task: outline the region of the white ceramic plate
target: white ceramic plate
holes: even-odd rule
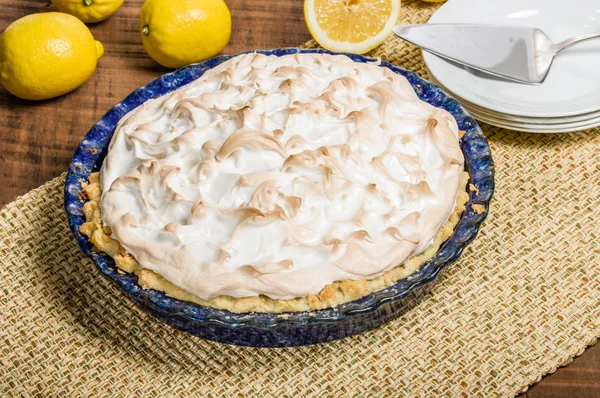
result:
[[[523,123],[508,121],[507,120],[482,114],[466,105],[462,104],[464,108],[468,110],[471,115],[476,119],[495,126],[520,131],[542,133],[559,133],[584,130],[600,125],[600,117],[587,121],[559,124],[545,124]]]
[[[578,115],[600,110],[600,40],[591,40],[565,50],[557,56],[545,82],[539,86],[530,86],[494,78],[445,61],[433,55],[424,52],[425,63],[437,80],[457,95],[478,106],[502,113],[531,117],[556,117]],[[430,19],[429,23],[478,23],[540,27],[555,43],[580,34],[600,31],[600,0],[575,0],[571,2],[560,0],[449,0]]]
[[[600,111],[596,111],[579,115],[559,117],[552,118],[519,116],[496,112],[479,106],[466,100],[450,90],[435,79],[431,78],[432,83],[436,84],[448,93],[457,99],[460,103],[469,108],[470,111],[474,111],[481,115],[492,118],[501,119],[505,121],[517,124],[531,124],[539,126],[547,126],[551,128],[555,125],[568,125],[580,122],[592,122],[600,117]]]
[[[595,119],[600,118],[600,111],[596,111],[579,115],[552,118],[532,117],[510,115],[503,113],[499,113],[473,104],[465,100],[461,99],[460,102],[469,106],[470,108],[475,109],[482,114],[503,119],[509,121],[519,123],[526,123],[544,125],[550,125],[570,123],[589,121]]]

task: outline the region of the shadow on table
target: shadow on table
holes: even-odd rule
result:
[[[541,147],[546,149],[557,148],[563,148],[571,146],[583,141],[600,135],[600,128],[594,128],[575,132],[565,133],[534,133],[520,132],[493,126],[482,122],[478,122],[485,134],[493,149],[495,144],[505,145],[517,149],[522,148],[527,149]]]

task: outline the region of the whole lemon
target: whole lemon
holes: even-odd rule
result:
[[[30,14],[9,25],[0,37],[0,84],[14,95],[24,99],[39,100],[55,97],[73,90],[83,84],[94,72],[97,60],[103,53],[103,45],[95,40],[85,24],[73,16],[57,12]]]
[[[140,27],[144,48],[150,57],[163,66],[177,68],[213,57],[225,47],[229,40],[231,32],[231,16],[228,8],[223,0],[146,0],[142,8],[140,18]]]
[[[78,18],[85,23],[96,23],[105,20],[114,14],[123,4],[123,0],[51,0],[52,3],[59,11],[70,14]]]

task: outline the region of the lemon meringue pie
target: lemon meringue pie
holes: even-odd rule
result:
[[[137,273],[141,286],[163,291],[169,296],[203,305],[239,312],[288,312],[333,307],[384,288],[410,274],[435,255],[444,241],[452,234],[468,198],[465,188],[467,181],[457,125],[451,114],[420,100],[406,78],[376,64],[356,63],[344,55],[308,54],[273,56],[251,53],[230,58],[182,88],[143,104],[122,118],[115,131],[100,173],[93,174],[84,186],[89,201],[83,206],[87,221],[80,229],[98,249],[112,256],[120,270]]]

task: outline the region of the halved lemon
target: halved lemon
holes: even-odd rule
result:
[[[382,43],[389,35],[399,19],[401,4],[401,0],[304,0],[304,14],[307,27],[313,38],[323,47],[332,51],[347,52],[361,54],[368,52]]]

